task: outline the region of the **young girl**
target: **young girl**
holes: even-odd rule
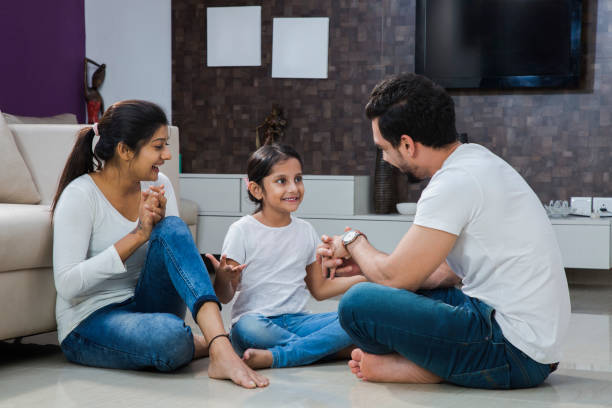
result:
[[[207,253],[217,272],[214,287],[221,302],[228,303],[239,292],[232,310],[231,340],[236,351],[251,368],[299,366],[309,364],[335,354],[351,345],[352,341],[339,325],[337,313],[309,314],[304,309],[310,297],[308,291],[319,301],[343,293],[355,283],[365,281],[362,275],[332,279],[326,279],[321,272],[321,264],[316,262],[315,250],[320,241],[313,227],[307,222],[291,215],[299,207],[304,195],[301,158],[290,146],[265,145],[252,154],[247,163],[249,198],[259,205],[254,214],[245,216],[231,225],[225,238],[220,263]]]
[[[192,359],[210,355],[208,374],[214,378],[227,378],[245,387],[267,386],[268,381],[245,365],[235,353],[224,330],[217,299],[201,257],[186,226],[178,216],[178,208],[172,187],[167,177],[159,172],[159,166],[169,159],[167,118],[161,108],[146,101],[123,101],[109,107],[99,122],[81,131],[63,172],[52,207],[54,235],[53,258],[54,275],[57,292],[56,315],[60,345],[68,360],[83,365],[124,369],[140,369],[151,368],[161,371],[172,371],[189,363]],[[183,320],[186,304],[205,336],[194,335]],[[93,136],[100,137],[92,153]]]

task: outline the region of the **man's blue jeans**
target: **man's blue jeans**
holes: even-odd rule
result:
[[[160,371],[170,371],[187,364],[194,358],[194,342],[191,330],[183,321],[186,304],[195,317],[202,304],[208,301],[218,301],[205,266],[186,224],[179,217],[166,217],[156,225],[150,237],[146,261],[135,289],[134,297],[123,302],[106,306],[93,313],[83,321],[62,341],[61,347],[69,361],[90,366],[125,369],[156,369]]]
[[[267,349],[273,354],[273,368],[306,365],[318,361],[334,354],[352,344],[351,339],[339,325],[337,312],[314,314],[300,313],[266,317],[260,314],[248,314],[241,317],[233,326],[231,332],[231,340],[235,350],[241,356],[247,348]]]
[[[494,317],[494,308],[453,288],[414,292],[370,283],[361,283],[352,287],[343,297],[339,306],[339,321],[356,345],[366,352],[376,354],[398,353],[407,359],[452,383],[468,387],[505,389],[537,386],[544,381],[553,369],[551,365],[538,363],[516,348],[505,339]]]

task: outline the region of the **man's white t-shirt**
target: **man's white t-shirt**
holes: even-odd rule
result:
[[[136,228],[138,220],[134,221],[127,219],[113,207],[89,175],[85,174],[72,181],[62,193],[55,209],[53,226],[54,232],[53,259],[54,280],[57,292],[56,309],[56,317],[58,328],[58,337],[60,342],[90,314],[107,305],[121,302],[133,296],[135,287],[144,264],[148,247],[148,242],[139,247],[123,264],[114,244]],[[158,186],[163,184],[167,200],[166,209],[166,216],[178,216],[178,206],[170,180],[160,172],[156,182],[140,182],[143,192],[153,185]]]
[[[522,177],[507,163],[484,147],[476,144],[465,144],[459,146],[446,160],[430,181],[418,201],[414,224],[447,232],[459,237],[447,258],[448,263],[463,281],[462,291],[469,296],[477,298],[495,308],[495,318],[507,340],[533,359],[541,363],[552,363],[560,360],[560,344],[567,331],[570,317],[570,303],[567,283],[560,252],[552,226],[540,201]]]
[[[320,240],[312,225],[301,219],[292,216],[289,225],[282,227],[268,227],[249,215],[243,217],[231,225],[224,240],[222,251],[228,258],[246,266],[242,273],[242,279],[237,289],[236,300],[232,308],[232,324],[236,323],[244,314],[261,314],[265,316],[273,316],[303,312],[310,296],[305,283],[306,267],[316,261],[316,248]]]

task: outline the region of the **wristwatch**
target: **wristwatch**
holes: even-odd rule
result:
[[[360,235],[365,237],[365,235],[359,231],[355,230],[349,230],[343,234],[341,238],[344,246],[345,248],[351,243],[355,241]]]

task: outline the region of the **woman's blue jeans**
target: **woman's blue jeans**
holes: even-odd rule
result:
[[[519,350],[504,338],[501,330],[494,318],[494,308],[453,288],[414,292],[370,283],[361,283],[352,287],[343,297],[339,306],[339,320],[356,345],[366,352],[374,354],[398,353],[407,359],[452,383],[469,387],[502,389],[532,387],[541,384],[556,366],[538,363]]]
[[[191,330],[183,321],[186,304],[194,317],[204,302],[213,301],[219,303],[211,283],[208,272],[194,243],[188,228],[180,218],[172,216],[165,218],[156,225],[150,237],[146,260],[133,297],[123,302],[106,306],[93,313],[78,325],[62,342],[61,347],[67,358],[72,362],[92,366],[123,369],[155,369],[161,371],[171,371],[187,364],[194,358],[194,342]]]
[[[352,344],[351,339],[340,326],[337,313],[310,314],[306,313],[290,314],[268,317],[258,314],[248,314],[241,317],[233,326],[230,334],[232,343],[236,352],[241,356],[247,348],[268,349],[273,355],[273,368],[298,366],[310,364],[330,356]]]

